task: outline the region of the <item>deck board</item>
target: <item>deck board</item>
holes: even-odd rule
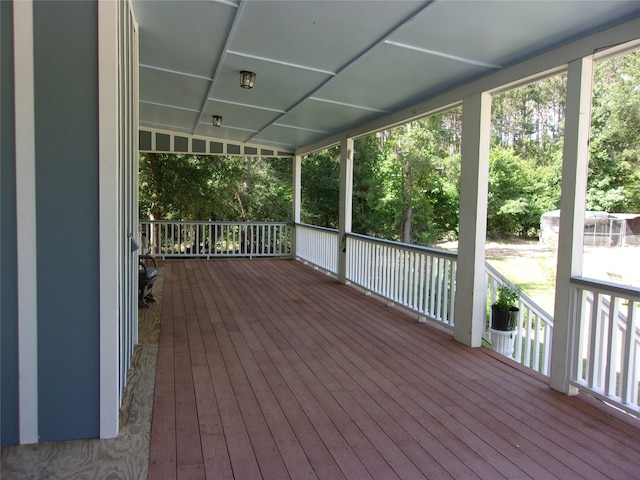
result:
[[[150,454],[149,478],[257,479],[262,478],[319,479],[331,478],[430,479],[470,478],[593,479],[640,478],[640,421],[621,418],[583,396],[568,397],[550,389],[545,378],[485,349],[471,349],[454,341],[450,333],[432,325],[418,324],[414,318],[298,262],[279,260],[166,261],[165,281]]]

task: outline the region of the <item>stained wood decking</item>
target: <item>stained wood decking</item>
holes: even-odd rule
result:
[[[605,413],[605,409],[586,397],[566,397],[550,389],[543,377],[521,368],[484,348],[470,349],[455,342],[449,333],[417,322],[409,316],[298,262],[281,260],[168,261],[166,265],[149,466],[149,479],[382,479],[554,479],[640,479],[640,429],[636,420]]]

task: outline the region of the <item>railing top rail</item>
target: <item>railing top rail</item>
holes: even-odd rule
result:
[[[525,293],[518,289],[521,303],[525,303],[531,311],[532,310],[540,316],[547,323],[553,327],[553,317],[543,308],[532,299],[525,294]],[[485,262],[485,267],[488,273],[496,278],[500,281],[512,288],[517,288],[517,286],[511,282],[503,275],[491,265],[487,262]]]
[[[303,223],[296,223],[295,226],[298,227],[298,226],[316,230],[324,231],[337,234],[340,232],[336,229],[325,227],[319,226]]]
[[[277,225],[281,226],[286,225],[291,225],[291,223],[282,221],[280,222],[258,221],[223,221],[189,220],[160,220],[140,219],[138,223],[157,224],[186,224],[193,225],[197,224],[202,225]]]
[[[457,253],[447,251],[428,247],[414,245],[383,239],[381,239],[365,235],[354,233],[348,233],[347,236],[361,239],[366,241],[388,245],[394,247],[400,247],[404,249],[425,253],[435,256],[452,259],[457,259]]]
[[[502,283],[510,287],[511,288],[517,288],[515,284],[514,284],[509,280],[493,266],[487,262],[485,262],[485,267],[488,272],[494,277],[496,278]]]
[[[596,279],[585,277],[571,277],[570,281],[572,285],[576,285],[584,287],[607,294],[613,295],[619,297],[623,297],[640,303],[640,288],[621,285],[616,283]]]

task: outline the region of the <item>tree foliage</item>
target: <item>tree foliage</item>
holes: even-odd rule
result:
[[[140,218],[192,220],[243,221],[289,221],[291,217],[292,185],[292,165],[290,160],[285,158],[255,159],[244,157],[205,156],[146,153],[140,155],[139,196]]]
[[[338,224],[339,198],[339,184],[340,168],[339,163],[340,153],[338,147],[310,154],[304,161],[302,166],[301,187],[302,205],[301,222],[329,228],[337,228]]]
[[[456,239],[458,230],[461,126],[461,107],[355,140],[353,183],[353,232],[425,246],[444,239]],[[566,89],[566,75],[560,75],[498,95],[493,98],[487,230],[489,237],[536,236],[542,213],[559,207]],[[292,213],[292,163],[290,159],[263,159],[248,157],[201,157],[188,155],[142,154],[140,160],[140,213],[142,217],[188,219],[290,221]],[[598,62],[595,75],[587,203],[588,209],[640,213],[640,52],[635,52]],[[302,222],[333,228],[338,226],[340,154],[338,146],[306,156],[302,161]]]
[[[592,111],[592,130],[590,146],[589,181],[587,196],[587,207],[592,210],[597,210],[640,213],[640,51],[615,57],[600,63],[595,73],[594,96]]]

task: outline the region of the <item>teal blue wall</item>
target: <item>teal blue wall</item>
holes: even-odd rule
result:
[[[34,2],[35,125],[36,143],[36,188],[38,307],[38,385],[39,431],[41,441],[56,441],[69,439],[99,437],[99,387],[100,383],[99,298],[98,99],[97,1],[67,2]]]
[[[1,87],[0,130],[0,157],[1,161],[0,180],[1,207],[0,224],[0,364],[2,382],[0,392],[0,441],[2,445],[18,443],[18,381],[17,316],[16,205],[14,121],[13,42],[13,19],[11,2],[0,1],[0,52],[1,72],[0,83]]]

